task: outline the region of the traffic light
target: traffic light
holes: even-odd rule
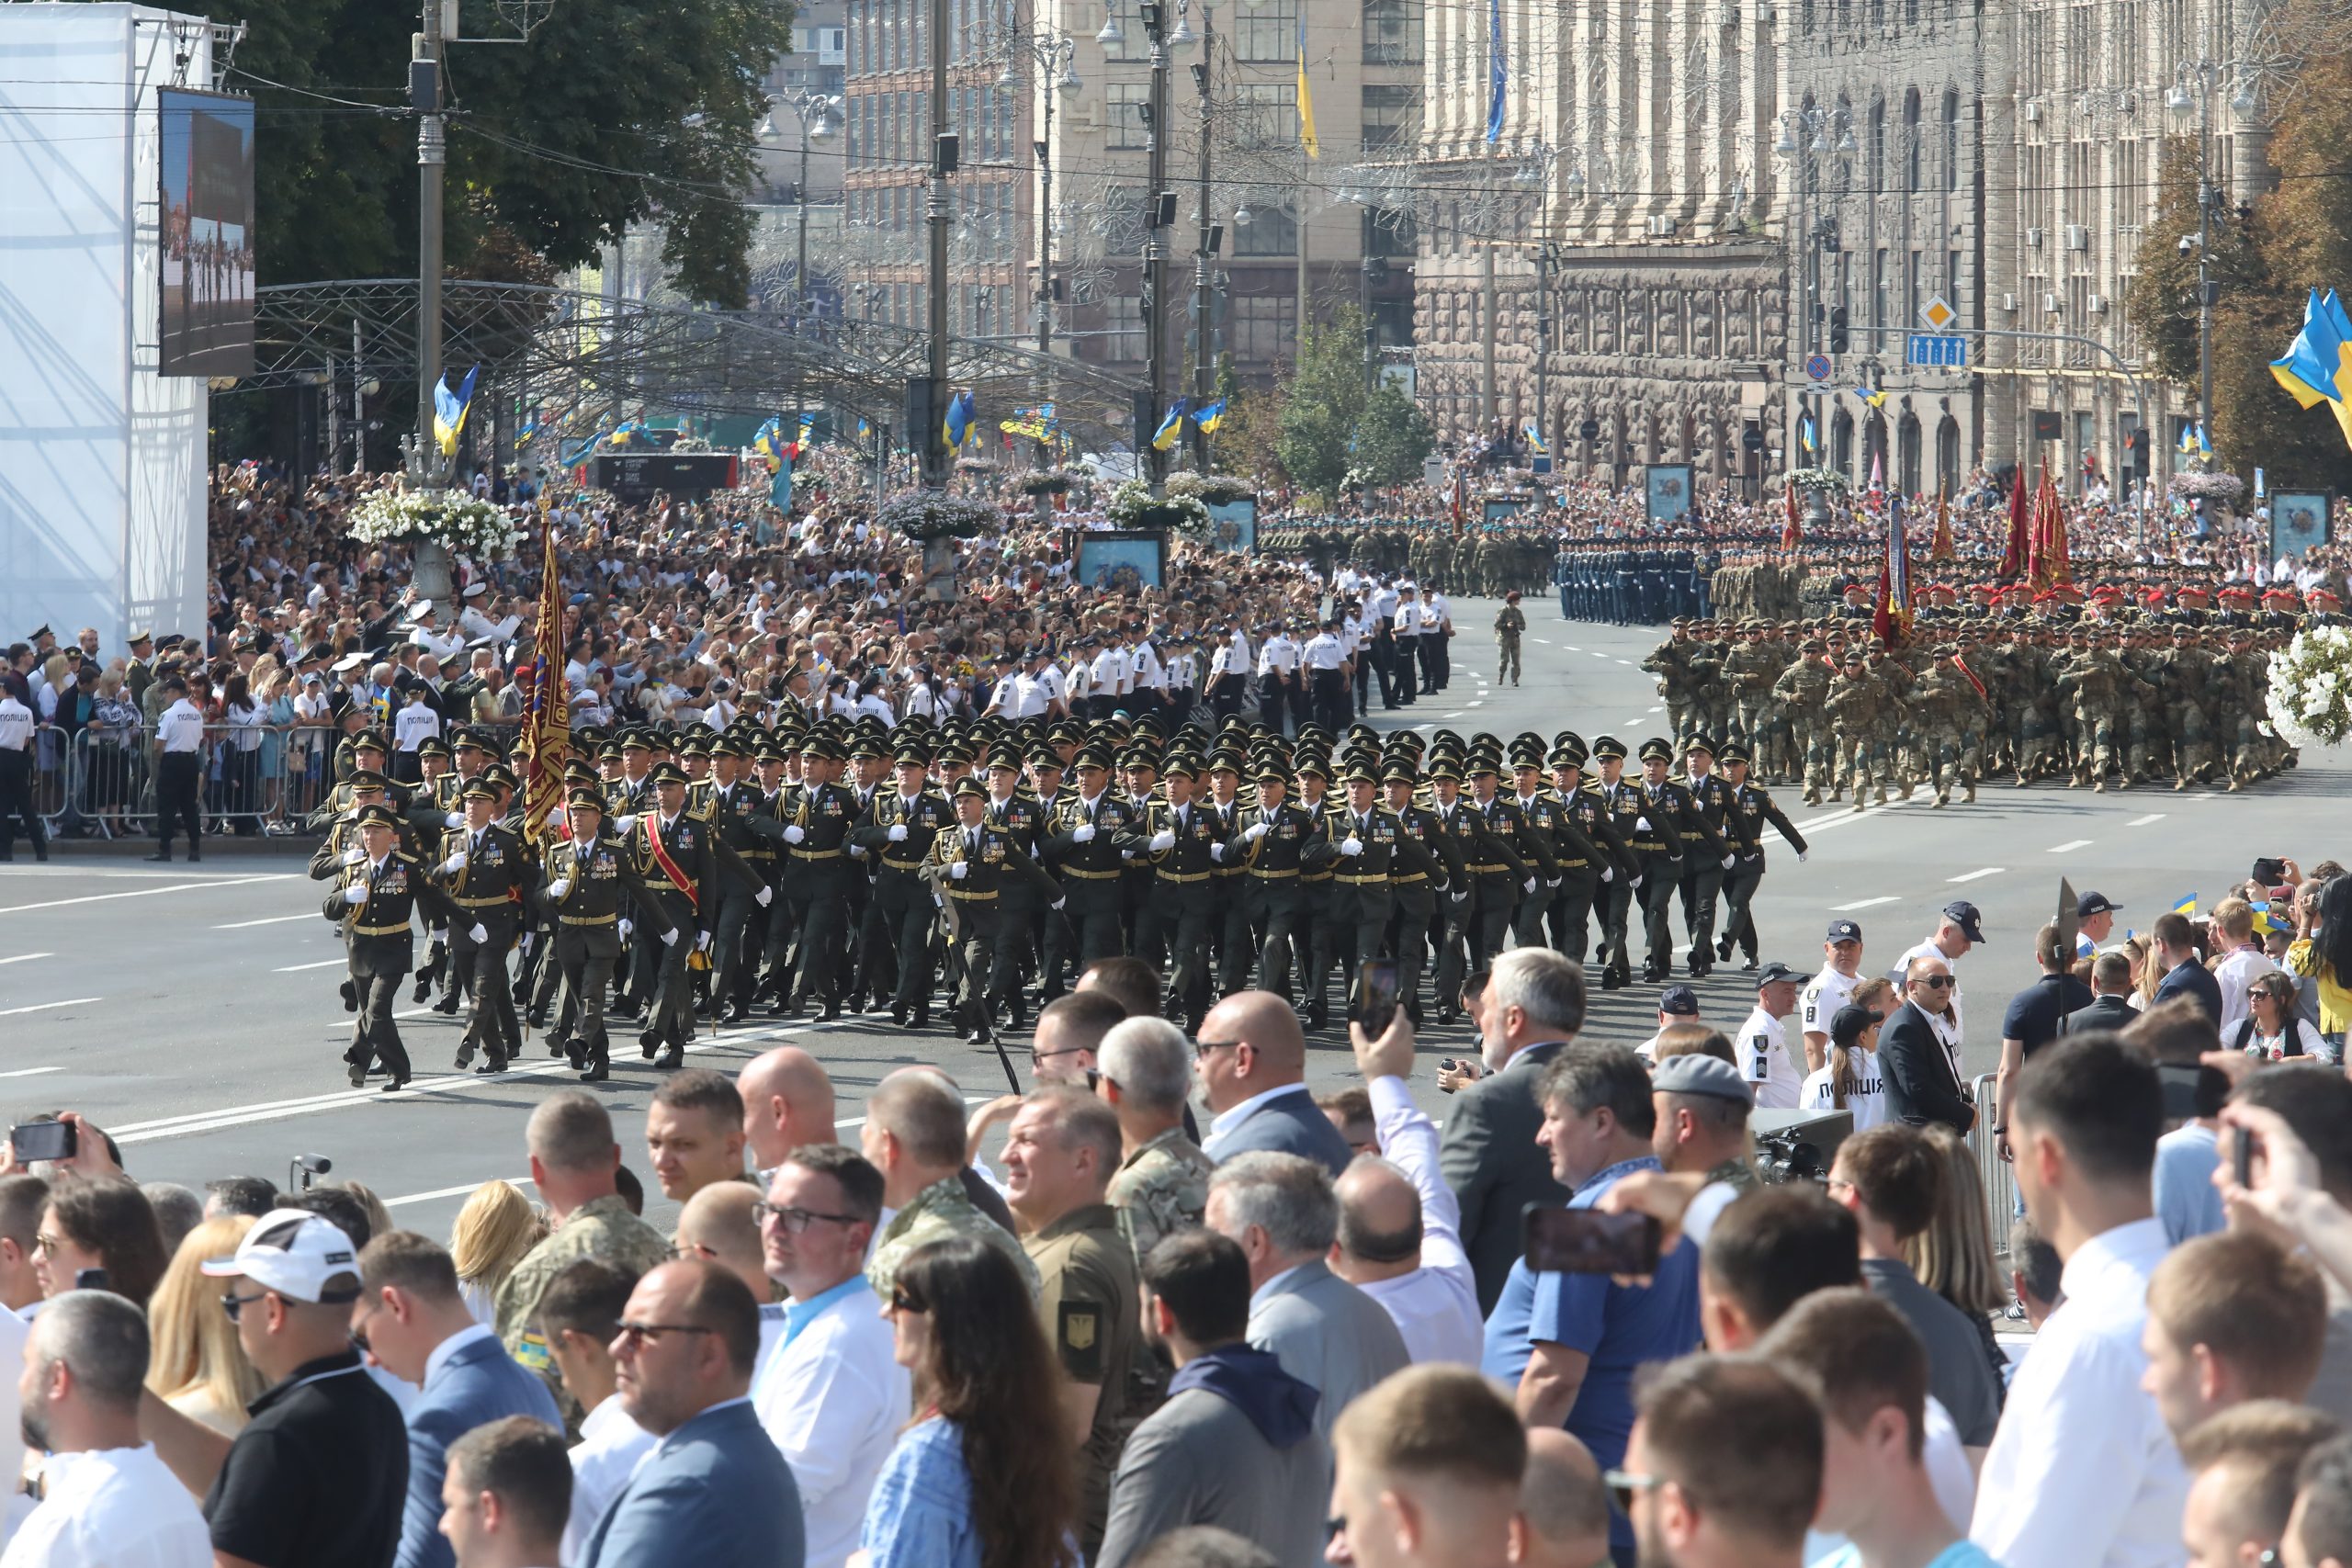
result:
[[[1840,305],[1832,308],[1829,312],[1828,351],[1834,355],[1849,352],[1849,312],[1847,307]]]

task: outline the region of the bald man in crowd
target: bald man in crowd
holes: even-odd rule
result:
[[[746,1181],[726,1181],[701,1190],[681,1210],[676,1235],[678,1256],[712,1261],[742,1280],[761,1307],[762,1325],[761,1365],[784,1330],[784,1307],[774,1301],[775,1289],[765,1271],[764,1249],[756,1212],[763,1190]]]
[[[1524,1523],[1519,1568],[1590,1568],[1608,1560],[1609,1497],[1598,1462],[1581,1441],[1559,1427],[1541,1427],[1527,1432],[1527,1463],[1521,1494],[1521,1510]]]
[[[1203,1149],[1218,1164],[1243,1152],[1291,1153],[1319,1162],[1336,1178],[1345,1172],[1353,1154],[1304,1084],[1306,1046],[1299,1017],[1288,1002],[1271,992],[1250,990],[1228,996],[1208,1011],[1195,1037],[1196,1072],[1214,1116]]]
[[[797,1046],[784,1045],[768,1051],[747,1063],[739,1073],[736,1086],[744,1107],[744,1130],[752,1165],[761,1175],[762,1188],[792,1149],[806,1145],[829,1145],[836,1142],[834,1092],[825,1069],[809,1053]]]

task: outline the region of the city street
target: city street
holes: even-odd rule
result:
[[[0,867],[0,1106],[8,1118],[70,1107],[113,1132],[135,1177],[188,1181],[249,1172],[282,1180],[296,1154],[329,1156],[336,1176],[369,1184],[417,1229],[443,1235],[464,1194],[484,1179],[525,1176],[521,1124],[530,1106],[573,1076],[540,1053],[497,1079],[448,1072],[459,1022],[404,1006],[401,1027],[421,1076],[397,1097],[345,1088],[340,1056],[351,1027],[336,996],[345,960],[300,857],[214,853],[200,866],[156,866],[62,844],[51,864]],[[2336,820],[2323,802],[2345,794],[2344,757],[2327,754],[2244,795],[2137,790],[2098,795],[2052,785],[1986,787],[1976,806],[1933,809],[1929,794],[1855,815],[1846,805],[1804,809],[1791,787],[1776,794],[1814,848],[1808,864],[1770,839],[1770,867],[1757,903],[1766,958],[1818,968],[1826,919],[1848,916],[1862,923],[1872,969],[1933,931],[1937,909],[1958,897],[1978,905],[1991,945],[1961,962],[1970,1072],[1992,1070],[2003,1004],[2031,975],[2032,933],[2053,912],[2061,876],[2120,904],[2118,936],[2192,894],[2203,908],[2258,854],[2290,855],[2310,865],[2334,846],[2313,828]],[[1403,710],[1372,713],[1375,726],[1580,732],[1637,743],[1664,728],[1658,697],[1638,663],[1664,633],[1560,621],[1555,606],[1531,600],[1523,687],[1493,687],[1492,602],[1459,602],[1451,688]],[[949,1070],[976,1100],[1006,1089],[997,1056],[936,1030],[906,1036],[878,1017],[705,1031],[691,1059],[726,1070],[779,1040],[804,1043],[832,1071],[845,1138],[876,1081],[897,1065],[928,1061]],[[611,1103],[630,1163],[644,1172],[640,1115],[657,1076],[618,1030],[614,1079],[595,1090]],[[1587,1037],[1633,1043],[1655,1031],[1655,987],[1595,994]],[[1743,976],[1726,965],[1700,986],[1705,1020],[1732,1028],[1753,1003]],[[1345,1038],[1317,1036],[1310,1081],[1320,1090],[1350,1076]],[[1476,1051],[1466,1029],[1426,1037],[1427,1058]],[[1425,1073],[1415,1087],[1434,1109],[1442,1100]],[[1025,1075],[1025,1039],[1007,1044]]]

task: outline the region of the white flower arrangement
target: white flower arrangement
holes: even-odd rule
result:
[[[392,544],[431,540],[480,560],[509,557],[524,536],[507,512],[462,491],[385,490],[377,492],[351,512],[348,536],[368,544]]]
[[[2340,744],[2352,733],[2352,627],[2321,625],[2300,633],[2286,649],[2271,654],[2267,705],[2269,718],[2281,738],[2297,748]]]
[[[1106,516],[1121,528],[1144,529],[1164,529],[1184,534],[1207,535],[1211,521],[1205,505],[1196,494],[1182,493],[1171,487],[1163,499],[1155,500],[1147,482],[1137,479],[1122,484],[1113,495],[1105,510]]]

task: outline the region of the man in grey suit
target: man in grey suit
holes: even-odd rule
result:
[[[1442,1173],[1461,1205],[1460,1235],[1471,1261],[1481,1314],[1490,1314],[1521,1247],[1521,1213],[1530,1202],[1557,1205],[1570,1195],[1553,1177],[1549,1157],[1535,1141],[1544,1118],[1537,1089],[1546,1067],[1577,1034],[1585,1019],[1587,992],[1581,965],[1547,947],[1521,947],[1497,957],[1478,1008],[1478,1023],[1492,1073],[1460,1090],[1443,1130],[1440,1156]]]
[[[1196,1036],[1196,1071],[1214,1118],[1202,1148],[1216,1163],[1246,1151],[1270,1151],[1297,1155],[1319,1162],[1335,1179],[1353,1157],[1344,1138],[1317,1105],[1304,1084],[1306,1044],[1298,1015],[1284,998],[1266,991],[1241,991],[1225,998],[1206,1014]]]
[[[1264,1549],[1282,1568],[1306,1568],[1321,1560],[1325,1542],[1319,1512],[1310,1500],[1327,1495],[1329,1453],[1315,1429],[1316,1390],[1283,1371],[1277,1358],[1245,1342],[1251,1291],[1249,1263],[1236,1243],[1204,1230],[1191,1230],[1169,1236],[1155,1246],[1143,1261],[1147,1332],[1178,1364],[1166,1402],[1130,1434],[1113,1483],[1109,1523],[1093,1568],[1123,1568],[1155,1540],[1186,1526],[1209,1525],[1231,1531]]]
[[[1315,1161],[1297,1155],[1256,1151],[1235,1155],[1220,1166],[1211,1181],[1204,1217],[1206,1227],[1238,1243],[1249,1263],[1251,1292],[1247,1334],[1249,1344],[1277,1356],[1283,1370],[1316,1389],[1321,1397],[1314,1416],[1317,1435],[1328,1444],[1333,1422],[1353,1398],[1409,1363],[1409,1354],[1393,1319],[1376,1301],[1330,1271],[1325,1260],[1337,1238],[1340,1208],[1331,1179]]]
[[[748,1286],[728,1269],[701,1259],[662,1264],[643,1276],[630,1295],[615,1343],[618,1400],[630,1418],[661,1439],[590,1533],[576,1568],[668,1568],[678,1562],[684,1542],[698,1568],[800,1568],[805,1561],[804,1524],[798,1493],[790,1469],[763,1428],[748,1396],[760,1347],[760,1309]]]

